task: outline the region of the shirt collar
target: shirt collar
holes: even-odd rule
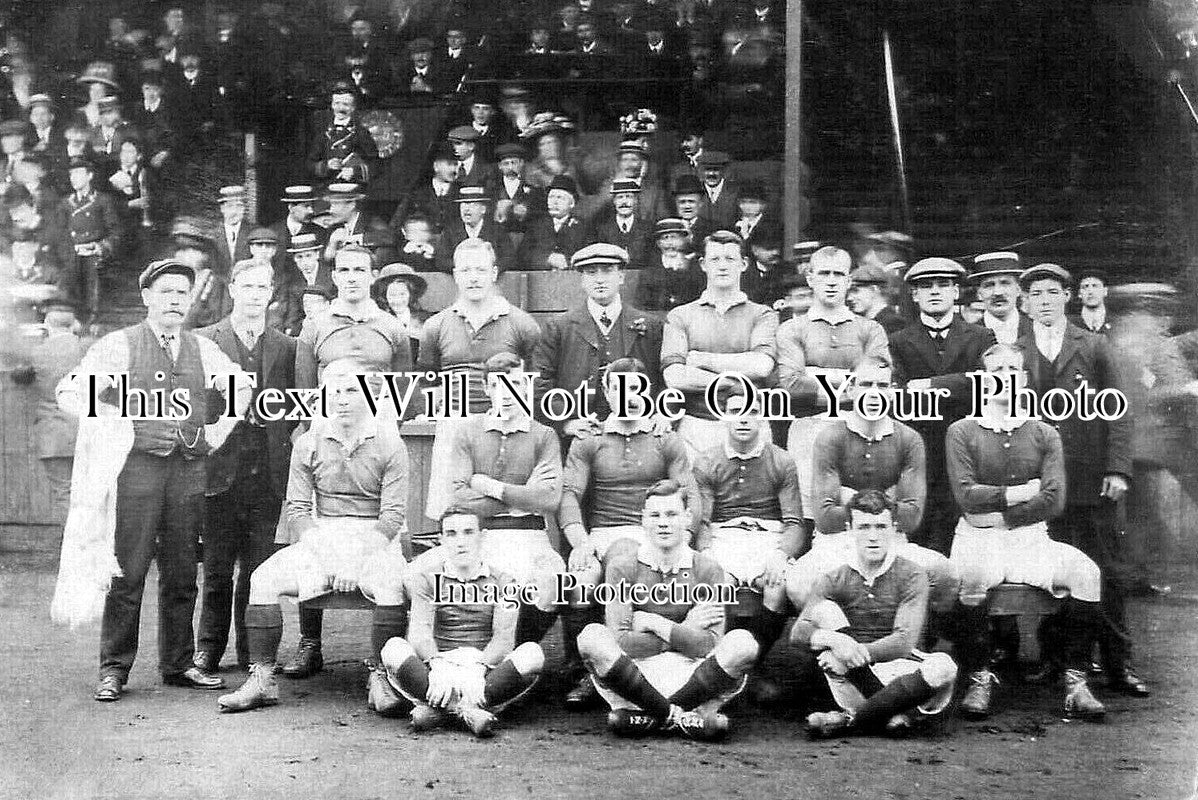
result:
[[[1106,318],[1106,308],[1103,306],[1092,310],[1086,307],[1082,307],[1080,315],[1083,321],[1092,328],[1096,327],[1100,328],[1105,324]]]
[[[531,417],[524,415],[516,417],[501,418],[493,409],[485,415],[485,430],[508,434],[518,431],[528,433],[531,429]]]
[[[872,586],[878,578],[885,574],[892,566],[896,557],[897,544],[892,544],[891,548],[877,572],[871,576],[868,575],[855,549],[851,557],[848,561],[848,565],[862,577],[867,585]]]
[[[983,414],[976,419],[978,425],[988,430],[998,433],[1008,433],[1018,429],[1031,419],[1027,417],[1010,417],[1003,421],[996,420]]]
[[[732,446],[726,434],[724,444],[724,450],[726,457],[730,460],[739,460],[746,461],[758,458],[762,455],[768,443],[768,433],[764,430],[760,430],[757,438],[757,442],[752,449],[746,452],[737,451]]]
[[[329,307],[329,313],[358,322],[363,322],[375,319],[383,313],[373,301],[365,301],[355,310],[351,310],[347,301],[343,298],[337,297],[332,300]]]
[[[450,562],[450,557],[447,553],[442,560],[442,573],[457,580],[472,581],[482,578],[491,576],[492,572],[490,567],[486,562],[481,559],[471,572],[463,578],[457,572],[452,569]]]
[[[1019,312],[1013,313],[1008,321],[1003,321],[992,315],[988,310],[983,313],[983,322],[984,326],[993,330],[1004,329],[1002,330],[1013,329],[1017,329],[1019,324]]]
[[[713,296],[709,289],[704,289],[697,301],[701,304],[711,306],[719,310],[723,307],[725,311],[737,305],[748,302],[748,297],[744,292],[739,290],[735,293],[729,296],[728,300],[721,300]]]
[[[638,561],[663,574],[674,574],[685,569],[693,569],[695,552],[691,547],[684,545],[682,555],[675,564],[669,567],[662,566],[659,556],[659,552],[649,544],[642,544],[638,550]]]
[[[348,442],[341,437],[341,431],[335,420],[330,418],[314,421],[313,425],[317,430],[321,438],[335,441],[343,446],[350,445],[351,452],[367,440],[375,438],[377,434],[377,422],[365,425],[354,442]]]
[[[599,305],[593,299],[588,298],[586,302],[587,307],[592,317],[598,325],[600,316],[605,313],[613,325],[621,313],[622,307],[621,300],[617,297],[609,306],[605,307]]]
[[[513,307],[502,295],[494,295],[482,303],[480,311],[489,321],[509,313]],[[456,300],[450,307],[453,312],[464,319],[470,320],[471,316],[466,313],[466,304],[461,300]]]
[[[955,314],[951,309],[948,314],[941,320],[937,320],[921,312],[919,316],[921,323],[928,328],[937,331],[943,331],[949,328],[954,320]]]
[[[885,418],[879,421],[878,430],[872,435],[865,432],[866,421],[853,414],[845,415],[845,424],[847,429],[868,441],[876,442],[895,432],[895,427],[893,419]]]
[[[833,310],[829,311],[817,304],[813,304],[806,314],[807,319],[812,322],[818,321],[822,321],[832,325],[836,325],[853,320],[856,316],[845,306],[840,306]]]
[[[1038,339],[1063,339],[1067,325],[1063,320],[1061,324],[1054,326],[1047,326],[1038,321],[1033,321],[1032,325],[1034,336]]]
[[[602,429],[605,434],[609,433],[622,436],[631,435],[625,430],[621,430],[616,427],[617,420],[614,413],[608,416],[602,423]],[[631,432],[632,434],[641,433],[652,433],[655,428],[655,423],[653,419],[649,417],[642,417],[636,421],[637,425]]]

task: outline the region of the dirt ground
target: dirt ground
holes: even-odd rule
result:
[[[1131,606],[1143,673],[1152,677],[1156,693],[1146,701],[1101,694],[1109,709],[1106,725],[1065,721],[1058,712],[1059,691],[1000,686],[1001,711],[983,723],[966,723],[950,711],[945,719],[914,738],[810,742],[803,736],[801,712],[789,702],[764,710],[747,705],[733,709],[733,734],[727,742],[714,745],[675,740],[621,741],[606,735],[602,713],[569,716],[554,701],[556,689],[549,685],[532,703],[511,712],[496,739],[480,742],[454,729],[415,737],[403,721],[377,718],[363,706],[365,670],[356,658],[368,638],[368,614],[332,611],[325,622],[326,672],[306,682],[284,681],[281,706],[238,715],[218,715],[214,693],[163,687],[155,672],[155,588],[147,587],[142,630],[143,649],[124,699],[112,705],[91,701],[97,653],[97,630],[74,633],[50,625],[47,613],[55,576],[42,565],[24,565],[0,561],[0,670],[7,687],[0,719],[0,798],[242,798],[523,797],[556,798],[584,795],[810,798],[932,798],[954,800],[1017,798],[1190,800],[1198,766],[1198,673],[1191,662],[1198,642],[1198,569],[1174,575],[1172,595],[1137,601]],[[295,644],[294,607],[285,612],[284,652]],[[239,686],[243,674],[230,669],[226,680]],[[784,651],[770,661],[775,668],[786,665]]]

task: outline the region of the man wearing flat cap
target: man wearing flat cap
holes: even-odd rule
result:
[[[923,437],[926,453],[927,499],[921,525],[908,536],[912,542],[948,555],[960,513],[949,484],[946,468],[945,439],[949,425],[969,415],[971,384],[968,373],[983,370],[982,355],[995,341],[994,333],[987,328],[965,322],[955,311],[966,269],[957,262],[943,258],[929,258],[916,262],[903,278],[918,312],[918,320],[889,335],[889,346],[895,384],[912,389],[947,389],[951,393],[940,404],[941,420],[912,421],[908,424]]]
[[[458,162],[457,179],[462,185],[482,185],[494,190],[497,177],[495,166],[478,154],[479,132],[471,125],[461,125],[451,129],[447,135],[447,139]]]
[[[546,197],[543,190],[530,184],[525,180],[524,173],[527,162],[527,152],[524,146],[518,143],[507,143],[494,148],[497,160],[498,178],[496,182],[497,197],[495,217],[509,233],[523,232],[530,221],[545,214]]]
[[[208,388],[210,378],[243,372],[215,343],[183,328],[191,298],[194,270],[171,259],[152,262],[139,276],[142,302],[148,308],[145,321],[109,334],[90,348],[73,376],[64,377],[57,388],[57,402],[64,411],[84,417],[90,404],[87,375],[128,374],[130,386],[150,397],[185,389],[191,406],[185,418],[122,419],[113,388],[100,394],[99,430],[79,435],[96,440],[77,449],[76,469],[95,469],[94,459],[104,463],[108,471],[122,462],[115,480],[115,554],[121,573],[113,579],[105,601],[100,638],[100,675],[94,696],[99,702],[120,700],[137,652],[142,592],[151,562],[157,560],[159,579],[159,670],[165,684],[200,689],[221,689],[224,681],[195,669],[192,621],[196,596],[196,546],[199,521],[203,518],[206,456],[223,442],[235,421],[221,417],[221,407],[230,403],[238,416],[247,409],[251,390],[244,384],[218,404]],[[228,380],[216,381],[217,392],[228,392]]]
[[[479,239],[490,243],[495,251],[498,268],[501,273],[514,267],[516,260],[515,249],[507,232],[494,219],[490,211],[492,198],[487,187],[476,185],[458,185],[453,199],[457,207],[457,220],[447,220],[436,255],[437,269],[448,274],[453,272],[453,254],[460,243],[468,239]]]
[[[99,123],[91,128],[90,132],[93,150],[96,156],[97,165],[101,172],[100,176],[105,180],[119,167],[119,155],[124,141],[135,136],[136,130],[124,119],[120,100],[115,97],[108,97],[98,101]]]
[[[520,268],[530,270],[563,270],[569,268],[569,260],[573,254],[584,246],[587,237],[584,225],[574,212],[578,197],[577,185],[572,178],[559,174],[550,184],[547,191],[547,215],[537,220],[530,225],[521,242],[516,257]]]
[[[738,186],[727,176],[732,159],[727,153],[715,150],[707,150],[700,156],[699,161],[703,187],[703,194],[699,215],[711,230],[731,230],[739,216],[738,203]]]
[[[628,268],[641,269],[646,265],[653,229],[652,223],[646,222],[639,213],[639,203],[643,198],[640,184],[632,180],[618,178],[610,183],[614,213],[600,214],[592,223],[586,237],[590,243],[604,243],[616,245],[628,253],[629,261]]]
[[[165,95],[165,80],[161,70],[145,70],[141,78],[142,101],[134,109],[129,117],[145,143],[144,151],[148,164],[155,170],[159,171],[163,169],[175,148],[176,132],[175,110],[170,101]]]
[[[72,296],[80,301],[87,325],[93,322],[99,310],[99,272],[111,263],[121,240],[121,228],[117,209],[111,197],[95,191],[96,169],[89,158],[75,158],[70,161],[68,174],[72,192],[61,201],[61,210],[74,253],[74,269],[66,272],[63,287]]]
[[[847,297],[847,303],[852,313],[877,321],[889,335],[907,326],[907,321],[892,306],[887,290],[892,278],[884,269],[872,264],[854,269],[850,274],[851,285]]]
[[[590,397],[590,406],[595,419],[604,420],[610,411],[601,384],[601,376],[608,364],[622,358],[636,358],[645,364],[654,394],[662,388],[660,353],[663,320],[658,316],[623,303],[621,295],[629,262],[628,252],[611,243],[595,243],[579,249],[571,259],[571,268],[579,273],[581,287],[587,298],[584,302],[544,323],[533,361],[539,376],[536,385],[538,396],[556,387],[572,392],[584,381],[596,391]],[[569,441],[580,429],[592,425],[592,420],[567,420],[562,422],[551,422],[563,439],[563,449],[568,451]]]
[[[993,331],[999,343],[1012,344],[1019,338],[1031,332],[1031,321],[1019,311],[1017,302],[1020,294],[1019,277],[1023,270],[1018,253],[1006,251],[979,254],[975,258],[968,278],[984,308],[982,324]]]
[[[1064,513],[1048,523],[1054,539],[1076,547],[1095,561],[1102,571],[1102,629],[1098,637],[1109,688],[1133,696],[1147,696],[1149,686],[1130,669],[1131,639],[1125,607],[1129,588],[1117,507],[1129,491],[1132,468],[1133,419],[1126,415],[1118,420],[1084,419],[1077,412],[1055,424],[1061,438],[1065,462],[1066,496]],[[1031,330],[1020,337],[1017,344],[1024,352],[1029,387],[1041,398],[1055,388],[1072,394],[1084,381],[1094,393],[1110,388],[1122,391],[1123,378],[1105,338],[1069,323],[1065,314],[1074,280],[1068,271],[1056,264],[1041,264],[1024,271],[1018,279],[1026,295]]]
[[[315,126],[316,133],[308,152],[307,161],[314,177],[325,181],[365,183],[371,179],[373,167],[378,158],[377,147],[373,138],[358,118],[356,111],[356,93],[351,85],[342,81],[334,84],[330,91],[330,109],[319,114]]]
[[[451,90],[456,87],[450,86],[451,80],[447,78],[439,65],[434,63],[433,57],[434,49],[433,41],[422,37],[411,41],[408,46],[408,63],[399,69],[396,84],[400,91],[418,94],[440,94]]]
[[[66,146],[64,128],[56,119],[57,106],[48,94],[38,93],[29,97],[28,112],[28,119],[31,125],[30,150],[46,153],[55,163],[64,159]]]

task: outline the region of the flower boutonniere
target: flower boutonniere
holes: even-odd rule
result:
[[[628,324],[628,329],[638,336],[646,336],[648,327],[647,320],[643,317],[639,317]]]

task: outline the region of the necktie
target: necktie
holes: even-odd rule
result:
[[[162,346],[167,355],[174,361],[174,343],[176,339],[176,336],[172,334],[162,334],[160,338]]]
[[[466,166],[464,162],[459,161],[458,165],[457,174],[458,179],[464,179],[467,175],[467,170]]]
[[[252,351],[256,344],[258,337],[257,332],[247,329],[242,333],[242,341],[248,351]]]
[[[601,314],[598,321],[605,334],[610,329],[612,322],[605,309]]]

